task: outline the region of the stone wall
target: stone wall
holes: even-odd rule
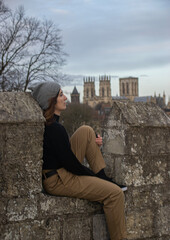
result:
[[[168,223],[168,217],[170,213],[169,208],[169,197],[168,193],[169,189],[168,174],[168,163],[170,159],[170,120],[160,108],[153,104],[125,102],[115,102],[103,130],[104,138],[104,145],[103,150],[105,159],[107,163],[107,172],[118,182],[124,183],[128,186],[128,190],[125,194],[126,202],[126,210],[128,234],[129,234],[128,239],[163,239],[161,240],[170,239],[170,235]]]
[[[79,240],[107,240],[108,236],[104,217],[101,205],[97,203],[91,203],[87,201],[78,199],[45,195],[42,191],[41,179],[42,153],[42,146],[44,126],[44,119],[41,111],[39,107],[28,93],[0,93],[0,195],[0,239],[5,240]],[[107,172],[118,181],[128,185],[128,190],[125,195],[126,199],[126,207],[127,223],[129,235],[128,239],[136,240],[141,239],[146,240],[150,239],[155,240],[168,240],[170,236],[168,232],[168,187],[167,165],[169,157],[170,147],[170,121],[156,105],[138,104],[115,103],[111,113],[103,131],[105,143],[103,149],[105,159],[107,163]]]

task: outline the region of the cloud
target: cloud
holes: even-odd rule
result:
[[[168,27],[170,20],[170,0],[145,0],[141,1],[131,0],[107,0],[106,2],[99,0],[51,0],[47,1],[43,0],[36,0],[34,5],[32,0],[28,1],[24,0],[16,0],[17,3],[22,2],[30,11],[34,11],[37,15],[44,14],[52,19],[55,23],[59,25],[62,30],[64,46],[65,50],[69,55],[66,68],[66,72],[82,74],[90,73],[98,75],[109,72],[111,75],[116,70],[124,71],[127,70],[150,68],[169,65],[170,61],[170,31]],[[5,0],[9,3],[13,3],[15,1],[9,0]],[[41,11],[37,10],[41,7]]]
[[[94,0],[82,0],[86,3],[90,3]]]
[[[51,11],[55,13],[64,15],[69,14],[69,11],[62,9],[51,9]]]
[[[149,77],[149,76],[145,74],[141,74],[140,77]]]

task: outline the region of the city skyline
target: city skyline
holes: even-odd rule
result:
[[[111,81],[112,87],[112,95],[119,94],[118,83],[118,78],[131,76],[139,78],[140,86],[139,96],[154,95],[155,92],[162,95],[164,90],[168,100],[170,96],[170,30],[167,23],[170,22],[170,1],[166,0],[145,0],[141,1],[133,0],[124,0],[120,1],[116,0],[98,0],[54,0],[47,1],[43,0],[32,0],[28,1],[24,0],[6,0],[5,2],[12,10],[16,9],[19,5],[23,5],[27,16],[31,16],[43,20],[44,18],[53,21],[61,30],[64,46],[64,51],[68,53],[67,64],[62,68],[62,72],[71,76],[69,87],[63,84],[63,88],[69,95],[75,84],[81,93],[83,86],[83,76],[95,76],[97,81],[98,76],[104,74],[113,76]]]
[[[63,87],[64,94],[65,93],[68,98],[69,101],[71,101],[70,95],[72,92],[74,88],[75,85],[77,89],[80,94],[80,102],[83,102],[84,89],[84,85],[83,83],[82,86],[74,84],[73,85],[68,87],[69,86]],[[119,78],[116,76],[110,76],[111,78],[111,96],[113,97],[120,96],[119,82]],[[166,95],[166,91],[160,92],[153,92],[152,94],[144,95],[141,94],[141,89],[140,79],[138,79],[139,88],[138,91],[139,97],[147,96],[151,96],[154,97],[154,95],[163,97],[164,92],[166,96],[166,105],[170,100],[170,96],[169,99],[167,95]],[[90,77],[96,78],[92,80],[95,81],[95,92],[96,96],[99,96],[99,75],[98,77],[90,76],[86,76],[87,78]],[[134,76],[126,76],[129,77],[136,77]],[[84,83],[83,80],[81,81]],[[107,77],[107,74],[106,75]]]

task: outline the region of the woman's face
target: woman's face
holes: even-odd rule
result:
[[[58,115],[60,115],[61,111],[65,110],[66,108],[66,103],[67,97],[64,95],[62,90],[60,89],[57,99],[57,101],[55,105],[55,112],[54,113]]]

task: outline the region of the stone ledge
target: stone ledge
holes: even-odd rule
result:
[[[91,201],[75,198],[63,197],[59,197],[45,194],[41,193],[35,195],[19,197],[12,198],[5,201],[6,203],[3,204],[3,212],[6,212],[6,214],[0,215],[0,222],[6,222],[10,223],[17,222],[22,222],[31,220],[44,219],[47,217],[53,218],[55,217],[71,215],[74,216],[79,215],[84,216],[88,216],[99,214],[103,214],[102,205],[96,202],[89,202]]]
[[[157,105],[153,103],[131,102],[123,102],[117,101],[113,103],[112,109],[107,120],[107,127],[114,127],[118,126],[122,128],[122,124],[132,126],[138,126],[147,127],[151,126],[152,128],[155,127],[170,127],[170,119],[162,109]]]
[[[63,197],[53,196],[42,193],[42,194],[39,195],[39,200],[38,204],[40,217],[43,217],[48,215],[52,216],[53,215],[57,215],[76,214],[86,214],[103,213],[102,206],[102,205],[96,202],[89,202],[91,201],[75,198]]]
[[[33,99],[30,93],[20,92],[0,92],[0,123],[6,123],[4,124],[13,123],[35,123],[35,122],[39,123],[43,123],[45,120],[43,116],[42,111],[39,106],[37,102]]]

